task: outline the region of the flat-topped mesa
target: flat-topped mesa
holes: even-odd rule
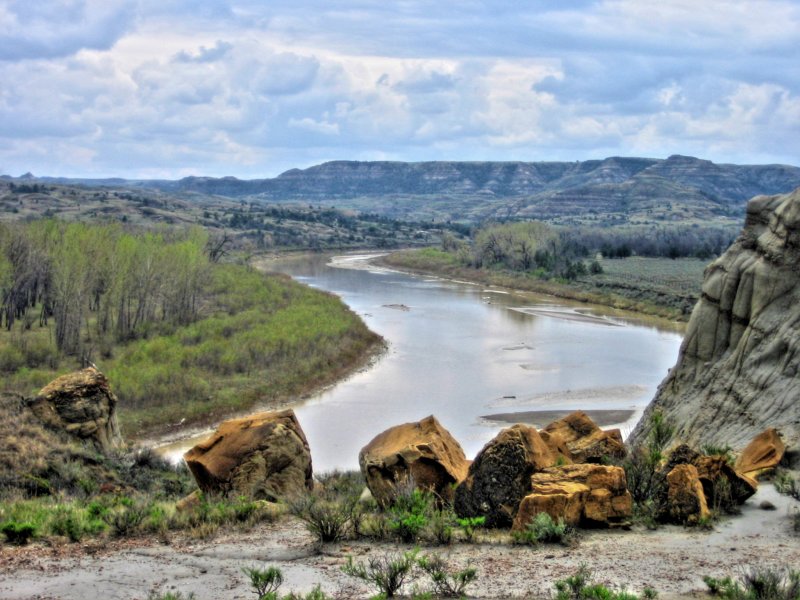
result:
[[[799,188],[789,194],[776,196],[758,196],[748,203],[745,226],[739,237],[726,252],[707,267],[701,297],[693,311],[676,365],[666,377],[630,438],[634,445],[645,443],[650,431],[650,415],[659,410],[675,429],[673,438],[697,447],[705,443],[742,449],[756,434],[769,427],[777,427],[787,448],[797,448],[800,443],[800,250],[800,192]]]

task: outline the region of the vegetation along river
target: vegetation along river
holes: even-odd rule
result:
[[[434,414],[461,443],[470,458],[503,427],[518,421],[544,426],[553,419],[575,409],[587,410],[603,426],[621,426],[624,435],[630,431],[660,382],[677,358],[683,325],[649,320],[604,308],[528,294],[515,294],[471,284],[404,274],[371,266],[368,254],[335,257],[312,256],[285,258],[263,264],[265,269],[285,273],[306,284],[337,294],[388,342],[388,350],[374,364],[313,397],[302,401],[294,408],[310,443],[315,471],[357,468],[358,452],[372,437],[390,426]],[[161,448],[175,460],[202,436]]]

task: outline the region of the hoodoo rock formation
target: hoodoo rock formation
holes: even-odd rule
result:
[[[727,445],[741,449],[757,434],[770,427],[778,428],[788,449],[800,445],[800,188],[787,195],[757,197],[749,202],[744,229],[733,245],[707,268],[701,297],[694,309],[676,366],[670,371],[631,437],[632,444],[644,444],[650,431],[650,414],[659,410],[675,428],[673,438],[697,447],[702,444]]]

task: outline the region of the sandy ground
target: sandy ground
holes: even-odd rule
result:
[[[306,592],[319,582],[325,591],[340,598],[368,598],[371,591],[340,571],[349,554],[357,559],[410,548],[386,543],[353,542],[316,546],[301,524],[288,518],[279,523],[264,525],[247,533],[231,533],[206,542],[174,542],[170,545],[125,543],[120,547],[90,548],[73,545],[57,548],[3,548],[0,558],[0,597],[8,600],[34,598],[43,599],[106,600],[146,598],[150,591],[194,592],[198,600],[254,598],[241,568],[251,566],[277,565],[284,573],[282,592]],[[547,598],[554,580],[570,575],[583,563],[589,565],[598,581],[640,592],[646,585],[657,589],[662,599],[704,596],[703,576],[735,576],[752,566],[800,567],[800,537],[791,530],[790,513],[799,503],[777,494],[771,485],[764,484],[744,508],[742,515],[719,523],[712,532],[670,526],[654,531],[585,531],[574,547],[547,545],[531,548],[484,540],[476,544],[459,544],[449,547],[423,547],[422,552],[439,552],[454,566],[475,565],[479,578],[469,591],[472,598]],[[768,511],[758,508],[765,499],[775,504],[776,510]]]

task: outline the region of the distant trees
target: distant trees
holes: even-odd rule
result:
[[[91,225],[44,220],[24,225],[0,226],[0,324],[10,330],[18,319],[30,319],[31,312],[38,312],[40,325],[46,325],[51,317],[54,321],[54,341],[59,351],[65,354],[78,354],[95,341],[111,336],[120,341],[146,335],[148,329],[160,323],[179,325],[189,323],[197,318],[200,294],[209,260],[207,249],[208,236],[201,228],[182,231],[130,233],[115,225]]]

